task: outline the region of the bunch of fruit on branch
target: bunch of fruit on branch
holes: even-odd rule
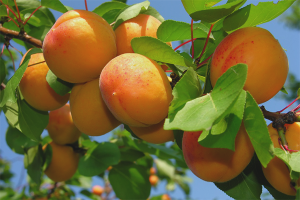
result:
[[[82,133],[91,136],[100,136],[110,132],[121,124],[125,124],[134,136],[150,143],[160,144],[175,140],[174,135],[174,130],[184,130],[181,146],[183,155],[187,165],[195,175],[206,181],[218,183],[228,182],[242,173],[251,161],[255,153],[254,143],[248,135],[243,121],[236,135],[233,150],[229,149],[205,147],[198,142],[198,138],[202,136],[203,130],[195,131],[194,124],[186,128],[176,128],[175,122],[180,123],[177,119],[173,122],[168,115],[170,106],[174,100],[174,81],[168,75],[166,71],[171,69],[167,63],[158,62],[146,56],[134,52],[131,45],[131,40],[136,37],[147,36],[157,38],[156,34],[161,22],[151,15],[142,14],[123,22],[115,29],[100,16],[92,12],[81,10],[71,10],[59,17],[44,39],[42,48],[43,52],[30,55],[28,66],[19,85],[21,94],[29,105],[40,111],[49,111],[49,123],[46,128],[52,141],[42,148],[46,151],[51,145],[52,157],[44,172],[52,180],[57,182],[69,180],[76,172],[80,156],[70,145],[76,142]],[[246,66],[241,64],[247,64],[247,77],[244,83],[243,89],[251,94],[257,104],[264,103],[274,97],[282,88],[286,80],[288,72],[288,60],[282,47],[269,31],[258,27],[245,27],[232,32],[222,40],[213,53],[210,63],[208,80],[213,88],[213,92],[209,91],[200,95],[207,99],[223,89],[221,81],[225,81],[224,75],[230,69],[232,74]],[[296,190],[300,185],[300,178],[294,180],[290,179],[290,171],[284,162],[275,156],[267,166],[262,166],[263,172],[266,178],[275,189],[287,195],[296,195]],[[274,147],[281,147],[291,153],[300,150],[300,122],[295,122],[284,125],[284,135],[280,134],[271,124],[268,128]],[[61,81],[72,84],[72,89],[64,94],[59,94],[50,87],[46,78],[49,74],[49,68],[51,73]],[[154,182],[155,175],[151,174],[150,182]],[[186,70],[181,77],[190,72]],[[230,98],[230,94],[223,97]],[[172,48],[171,43],[166,43]],[[168,125],[165,124],[167,117]]]

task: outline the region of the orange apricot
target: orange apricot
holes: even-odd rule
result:
[[[246,167],[250,162],[254,154],[254,150],[250,140],[246,131],[243,124],[237,134],[235,141],[235,151],[227,149],[219,148],[210,148],[204,147],[198,143],[198,139],[202,131],[194,132],[184,132],[182,143],[182,147],[183,155],[187,165],[192,172],[198,177],[203,180],[211,182],[226,182],[234,178],[240,174]]]
[[[282,160],[275,156],[268,164],[266,168],[262,167],[263,172],[266,178],[271,185],[277,190],[283,193],[289,195],[294,196],[296,195],[296,191],[292,189],[290,185],[291,181],[290,174],[289,170],[285,163]],[[286,124],[286,131],[285,136],[288,143],[289,148],[293,150],[300,150],[300,122],[296,122],[292,124]],[[273,125],[271,123],[268,127],[269,133],[272,141],[275,148],[280,148],[280,146],[278,140],[279,136],[277,130],[271,126]],[[296,184],[298,186],[300,186],[300,178],[299,178]]]
[[[75,83],[81,83],[95,79],[99,76],[103,68],[109,60],[116,56],[117,51],[116,48],[116,41],[114,32],[109,24],[100,16],[92,12],[81,10],[71,10],[61,15],[47,34],[43,42],[43,51],[46,62],[53,73],[58,77],[68,82]]]
[[[79,154],[73,151],[72,147],[69,146],[59,145],[53,142],[48,143],[51,145],[52,149],[52,158],[50,163],[44,172],[50,179],[56,182],[59,182],[69,180],[75,173],[78,167],[79,159]],[[43,146],[44,150],[48,144],[47,144]]]
[[[156,168],[155,167],[151,167],[150,170],[150,174],[152,175],[156,174]]]
[[[73,88],[71,92],[70,99],[70,104],[71,112],[73,119],[74,123],[79,130],[84,133],[91,136],[99,136],[107,133],[115,128],[121,124],[112,114],[107,107],[101,96],[99,86],[99,80],[98,78],[91,81],[84,83],[80,84],[76,84]]]
[[[248,71],[247,78],[244,89],[250,92],[258,104],[262,103],[267,101],[277,94],[283,86],[286,80],[288,72],[288,60],[286,55],[278,40],[276,40],[270,32],[262,28],[256,27],[247,27],[238,30],[225,37],[217,47],[212,57],[210,72],[210,77],[213,87],[216,83],[218,78],[229,68],[239,63],[243,63],[248,65]]]
[[[146,127],[129,127],[135,135],[139,137],[141,139],[147,142],[155,144],[161,144],[170,141],[174,141],[174,137],[173,130],[165,130],[163,129],[164,121],[166,120],[162,120],[160,123],[156,124]]]
[[[134,53],[125,53],[114,58],[104,68],[100,76],[100,88],[103,99],[111,112],[118,120],[130,126],[144,127],[161,122],[168,115],[168,108],[172,98],[172,90],[169,82],[167,76],[159,65],[153,60],[142,55]]]
[[[168,194],[164,194],[161,196],[161,200],[171,200],[171,198]]]
[[[70,94],[67,94],[62,96],[58,94],[51,88],[46,80],[46,76],[49,70],[49,69],[45,61],[42,53],[38,53],[36,54],[32,54],[29,61],[28,66],[24,73],[19,85],[22,94],[27,103],[33,107],[39,110],[44,111],[49,111],[57,109],[61,107],[66,104],[69,99]],[[28,50],[21,61],[22,64],[24,57],[28,54]]]
[[[102,186],[98,185],[94,185],[92,188],[92,193],[99,196],[103,194],[104,190],[104,188]]]
[[[159,178],[155,175],[150,175],[149,178],[150,183],[152,186],[156,186],[158,184]]]
[[[156,38],[157,38],[156,32],[161,23],[159,20],[154,17],[150,15],[143,14],[139,14],[139,15],[135,17],[124,22],[117,27],[115,31],[116,39],[117,51],[117,55],[119,55],[125,53],[133,53],[133,50],[131,46],[131,40],[136,37],[146,36],[150,36]],[[168,44],[171,46],[170,42],[166,44]]]
[[[62,145],[74,143],[76,141],[77,141],[81,134],[81,133],[75,125],[72,118],[70,110],[70,106],[69,104],[65,104],[64,106],[56,110],[52,111],[49,112],[49,122],[46,128],[50,137],[54,143]]]

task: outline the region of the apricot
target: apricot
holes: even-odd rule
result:
[[[172,90],[166,74],[164,72],[160,65],[153,60],[142,55],[134,53],[125,53],[114,58],[106,65],[101,74],[99,83],[102,96],[104,101],[114,116],[120,121],[132,127],[144,127],[161,122],[168,115],[168,108],[172,98]]]
[[[164,143],[170,141],[174,141],[174,135],[172,130],[165,130],[163,129],[164,121],[166,120],[162,120],[160,123],[152,125],[148,127],[129,127],[135,135],[147,142],[155,144],[159,144]]]
[[[254,150],[250,140],[246,131],[243,124],[237,134],[235,141],[235,151],[227,149],[219,148],[210,148],[204,147],[198,143],[198,139],[202,131],[192,132],[184,132],[182,143],[182,149],[184,158],[188,167],[196,176],[205,181],[214,182],[226,182],[234,178],[240,174],[246,167],[250,162],[254,154]]]
[[[131,40],[136,37],[146,36],[150,36],[156,38],[157,38],[156,32],[161,23],[159,20],[154,17],[150,15],[143,14],[139,14],[139,15],[135,17],[124,22],[117,27],[115,31],[117,48],[117,55],[120,55],[124,53],[132,53],[134,52],[131,46]],[[171,46],[170,42],[166,43]]]
[[[227,69],[239,63],[243,63],[248,65],[248,71],[247,78],[244,89],[250,92],[258,104],[262,103],[267,101],[277,94],[283,86],[286,80],[288,72],[288,59],[283,49],[278,41],[273,36],[270,32],[262,28],[256,27],[247,27],[238,30],[225,37],[217,47],[212,57],[210,71],[210,77],[212,85],[215,86],[217,80]]]
[[[290,174],[289,170],[285,163],[282,160],[275,156],[269,163],[266,168],[262,167],[263,172],[266,178],[271,185],[277,190],[287,195],[295,196],[297,192],[293,190],[290,185],[291,181]],[[292,124],[286,124],[286,131],[285,136],[288,143],[289,148],[293,150],[300,150],[300,122],[296,122]],[[280,146],[278,140],[279,136],[277,130],[271,126],[273,125],[271,123],[268,127],[269,133],[275,148],[280,148]],[[299,187],[300,185],[300,177],[296,183]]]
[[[117,52],[115,36],[114,32],[109,24],[101,17],[95,13],[83,10],[71,10],[59,17],[56,22],[47,34],[43,42],[43,51],[46,62],[53,73],[58,77],[68,82],[75,83],[83,83],[97,78],[108,61],[115,57]]]
[[[88,82],[80,84],[76,84],[73,88],[71,92],[70,99],[70,104],[71,112],[73,119],[74,123],[79,130],[84,133],[91,136],[99,136],[107,133],[115,128],[121,124],[112,114],[107,107],[101,96],[99,86],[99,80],[98,78]]]
[[[104,190],[104,188],[102,186],[98,185],[94,185],[92,188],[92,193],[99,196],[103,194]]]
[[[168,194],[164,194],[161,196],[161,200],[171,200],[171,198]]]
[[[57,109],[61,107],[66,104],[69,99],[69,94],[64,95],[62,96],[58,94],[51,88],[46,80],[46,76],[49,70],[49,69],[45,61],[42,53],[38,53],[36,54],[32,54],[29,61],[28,66],[24,73],[19,85],[22,94],[27,103],[33,107],[39,110],[44,111],[49,111]],[[28,52],[28,50],[21,60],[21,65],[23,61]]]
[[[159,178],[155,175],[150,175],[149,178],[150,183],[152,186],[156,186],[158,184]]]
[[[44,172],[50,179],[56,182],[59,182],[69,180],[75,173],[78,167],[79,159],[79,154],[73,151],[72,147],[69,146],[59,145],[52,142],[48,143],[51,145],[52,149],[52,157],[51,161],[49,165]],[[43,146],[44,150],[48,144],[47,144]]]
[[[50,137],[54,143],[61,145],[69,144],[73,143],[78,140],[79,136],[80,137],[81,133],[75,125],[72,118],[70,110],[70,106],[69,104],[65,104],[64,106],[56,110],[52,111],[49,112],[49,122],[46,128]]]
[[[152,175],[156,174],[156,168],[155,167],[151,167],[150,170],[150,174]]]

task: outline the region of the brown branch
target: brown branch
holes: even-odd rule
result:
[[[6,85],[3,83],[1,83],[0,87],[0,91],[5,89]]]
[[[0,22],[0,34],[1,34],[11,39],[15,38],[21,40],[34,46],[38,48],[42,48],[42,41],[35,38],[29,35],[25,32],[24,33],[20,33],[16,31],[5,28]]]

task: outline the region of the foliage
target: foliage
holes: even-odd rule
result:
[[[68,144],[81,155],[77,172],[71,179],[65,182],[54,183],[43,174],[43,169],[51,157],[51,152],[43,151],[42,146],[49,141],[49,137],[42,137],[42,133],[46,127],[49,119],[48,112],[36,110],[25,101],[19,89],[19,84],[24,72],[27,68],[31,54],[42,52],[41,48],[33,48],[24,59],[23,64],[14,70],[8,58],[10,53],[5,50],[0,59],[0,80],[6,87],[0,90],[0,111],[5,114],[9,126],[6,133],[6,142],[13,151],[24,156],[24,162],[29,178],[28,184],[20,192],[12,190],[10,180],[12,176],[7,161],[0,159],[0,199],[11,199],[15,198],[36,199],[43,197],[52,198],[75,198],[73,186],[79,187],[81,194],[91,199],[100,199],[100,197],[90,192],[92,177],[102,178],[106,183],[106,199],[120,198],[125,199],[146,199],[150,196],[151,186],[149,180],[150,168],[156,166],[159,179],[167,182],[166,190],[171,191],[177,186],[183,190],[188,199],[190,191],[189,184],[190,180],[187,176],[188,167],[185,162],[181,149],[183,131],[203,131],[198,140],[201,145],[211,148],[225,148],[233,150],[235,137],[243,121],[256,153],[250,164],[239,176],[225,183],[215,183],[217,187],[234,199],[259,199],[262,193],[262,187],[266,187],[275,199],[299,199],[299,186],[296,197],[291,197],[278,192],[267,182],[262,173],[261,166],[266,167],[270,160],[279,153],[274,150],[267,128],[263,113],[249,92],[243,90],[248,71],[247,65],[239,63],[228,70],[219,78],[213,89],[210,83],[209,76],[210,58],[218,44],[230,33],[240,28],[255,26],[275,19],[291,6],[294,1],[262,2],[255,6],[251,3],[246,5],[246,0],[229,0],[222,5],[214,5],[221,1],[209,0],[204,1],[194,0],[182,0],[185,10],[196,23],[192,24],[171,20],[166,20],[151,6],[149,0],[128,6],[125,1],[104,2],[92,11],[101,16],[116,29],[121,23],[140,14],[152,15],[162,22],[157,32],[157,38],[146,36],[135,38],[131,41],[134,52],[148,57],[160,63],[166,64],[179,79],[173,89],[173,97],[164,126],[165,130],[174,130],[175,141],[162,144],[153,144],[143,141],[133,134],[125,123],[113,132],[109,141],[99,143],[84,133],[75,144]],[[20,0],[14,1],[2,0],[0,5],[0,23],[5,29],[24,32],[33,37],[42,41],[55,22],[52,10],[63,13],[73,9],[64,5],[58,0]],[[61,80],[50,71],[46,78],[50,86],[59,94],[67,94],[74,85]],[[196,39],[189,53],[174,49],[165,43],[190,39],[191,29]],[[299,153],[293,155],[293,159],[288,159],[280,152],[281,157],[293,172],[298,170]],[[16,37],[13,40],[28,50],[35,46],[24,39]],[[9,43],[12,38],[0,36],[1,44],[11,50]],[[6,10],[8,6],[15,13],[20,14],[15,16],[10,11],[8,17]],[[16,53],[12,53],[12,60],[16,60]],[[292,7],[297,10],[298,1]],[[158,200],[161,196],[151,198]],[[298,89],[296,84],[291,87]]]

